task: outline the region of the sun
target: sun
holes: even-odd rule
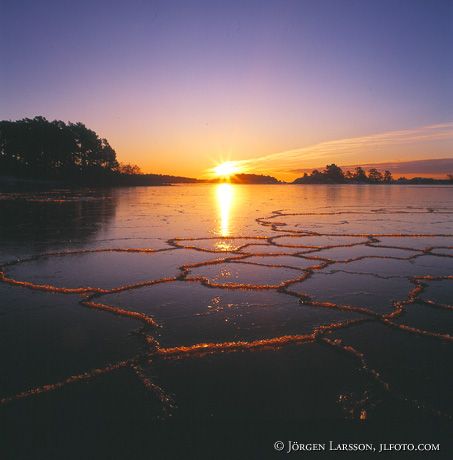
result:
[[[224,162],[213,168],[213,171],[216,176],[219,177],[227,178],[231,176],[240,172],[240,168],[233,162]]]

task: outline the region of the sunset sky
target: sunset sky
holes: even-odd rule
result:
[[[238,161],[249,172],[268,173],[283,179],[296,178],[300,170],[334,162],[341,165],[380,163],[453,157],[453,1],[405,0],[311,0],[171,1],[1,0],[0,18],[0,119],[15,119],[42,115],[52,120],[81,121],[107,139],[117,152],[120,161],[140,164],[142,171],[202,177],[207,169],[224,160]]]

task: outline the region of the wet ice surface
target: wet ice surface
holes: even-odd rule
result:
[[[371,274],[353,274],[341,272],[332,273],[320,271],[315,273],[308,279],[300,283],[296,283],[290,287],[291,289],[301,294],[309,296],[318,301],[325,301],[337,304],[360,306],[366,307],[378,313],[387,313],[393,310],[393,302],[405,299],[412,286],[409,280],[377,277]]]
[[[128,324],[116,317],[104,315],[100,312],[80,307],[78,295],[51,294],[35,291],[19,290],[5,284],[0,284],[0,334],[1,338],[0,357],[4,370],[1,380],[2,395],[12,394],[38,386],[62,380],[75,373],[85,372],[89,368],[101,367],[107,362],[127,358],[135,353],[140,344],[140,338],[130,332],[142,326],[137,320]]]
[[[453,297],[453,187],[369,186],[259,186],[199,185],[31,194],[0,195],[0,261],[3,265],[0,289],[0,351],[5,370],[0,381],[0,403],[11,413],[20,413],[33,400],[41,410],[61,402],[90,409],[118,389],[127,387],[127,403],[116,408],[126,421],[129,411],[144,410],[153,417],[172,417],[184,420],[269,419],[283,420],[412,418],[415,413],[446,420],[453,415],[450,400],[451,377],[446,371],[451,360]]]
[[[338,311],[334,312],[322,311],[318,312],[308,306],[300,304],[297,298],[279,292],[260,290],[229,290],[218,288],[209,288],[199,284],[194,284],[176,280],[169,285],[162,284],[131,290],[123,291],[117,294],[107,295],[103,298],[108,305],[125,306],[131,310],[142,312],[153,317],[162,327],[157,329],[155,334],[161,346],[179,346],[228,341],[244,341],[257,340],[261,338],[278,336],[283,329],[288,334],[308,334],[315,328],[323,324],[328,325],[334,320],[340,321],[361,316],[356,313]]]
[[[213,286],[224,285],[228,287],[253,286],[257,287],[266,286],[279,286],[287,280],[298,278],[302,275],[299,271],[292,268],[274,267],[262,266],[258,264],[248,264],[244,261],[238,261],[221,264],[211,265],[204,267],[192,269],[187,279],[192,280],[198,279],[203,280],[209,285]]]
[[[142,252],[117,251],[64,254],[51,255],[40,258],[33,259],[11,267],[8,274],[16,279],[23,279],[38,284],[44,284],[49,283],[55,286],[73,288],[88,286],[108,289],[120,286],[133,284],[161,278],[174,277],[179,274],[179,268],[182,263],[180,250],[171,248],[168,250],[155,252],[144,248]],[[202,262],[213,257],[197,251],[187,250],[184,254],[184,263],[191,263]]]

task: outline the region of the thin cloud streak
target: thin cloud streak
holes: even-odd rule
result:
[[[245,170],[257,172],[271,170],[288,172],[296,166],[303,168],[308,161],[328,159],[328,161],[339,162],[338,157],[349,155],[353,156],[361,153],[375,151],[381,149],[389,149],[396,146],[422,143],[443,140],[452,140],[452,155],[453,153],[453,121],[437,124],[406,130],[392,131],[366,136],[328,141],[305,147],[276,153],[252,159],[239,161],[236,163]],[[367,163],[371,158],[364,158]]]

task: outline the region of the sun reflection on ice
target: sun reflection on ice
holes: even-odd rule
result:
[[[215,249],[218,250],[227,252],[235,249],[235,245],[234,247],[230,242],[226,241],[215,242]]]
[[[235,192],[234,188],[231,184],[223,183],[217,185],[216,189],[217,203],[219,215],[220,224],[219,233],[222,236],[226,237],[230,235],[230,223],[231,211],[233,204]],[[227,248],[228,244],[227,242],[222,242],[222,250],[227,250],[230,248]]]

